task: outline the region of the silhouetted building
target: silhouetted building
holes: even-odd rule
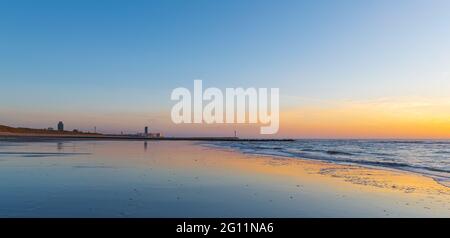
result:
[[[148,129],[147,125],[144,129],[144,134],[147,135],[148,135]]]
[[[62,121],[60,121],[57,126],[59,132],[60,131],[64,131],[64,125]]]

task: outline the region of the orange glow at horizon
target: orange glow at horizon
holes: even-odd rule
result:
[[[295,136],[321,138],[395,138],[418,139],[422,138],[437,139],[450,139],[450,101],[434,101],[394,100],[380,100],[371,102],[344,102],[328,107],[304,107],[282,111],[281,120],[281,134],[288,136]]]
[[[173,124],[170,118],[170,112],[166,111],[152,112],[92,112],[88,113],[82,112],[12,111],[5,111],[5,115],[15,115],[0,123],[11,126],[22,127],[48,128],[60,120],[64,121],[68,129],[79,129],[87,131],[92,131],[95,125],[100,133],[120,133],[123,129],[124,133],[132,133],[141,132],[145,126],[149,126],[152,131],[162,132],[165,136],[233,136],[236,129],[239,137],[266,138],[337,138],[424,139],[450,139],[450,99],[432,99],[411,98],[407,99],[382,99],[370,101],[340,101],[316,104],[310,104],[302,106],[280,109],[280,129],[278,133],[273,135],[259,135],[260,124]]]

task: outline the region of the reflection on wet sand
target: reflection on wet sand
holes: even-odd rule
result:
[[[57,142],[57,150],[60,151],[63,149],[63,142]]]
[[[0,168],[0,188],[4,195],[0,199],[0,216],[57,216],[70,217],[85,216],[96,217],[100,216],[153,217],[229,217],[244,216],[267,217],[333,217],[450,216],[450,189],[429,178],[409,173],[365,168],[304,160],[245,155],[235,152],[206,147],[190,142],[144,142],[144,151],[140,141],[91,141],[87,142],[66,142],[67,146],[44,143],[29,143],[22,146],[2,147],[2,152],[9,153]],[[55,154],[65,155],[63,160],[58,156],[41,157],[37,160],[27,160],[19,154],[24,152],[50,155]]]

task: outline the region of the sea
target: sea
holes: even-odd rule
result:
[[[207,145],[235,150],[249,154],[263,155],[316,160],[342,164],[347,164],[401,170],[413,172],[425,175],[431,177],[445,185],[450,184],[450,140],[336,140],[302,139],[290,142],[282,141],[240,141],[208,142]]]

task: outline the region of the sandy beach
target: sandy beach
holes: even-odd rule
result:
[[[41,142],[0,141],[0,217],[450,217],[450,188],[438,183],[430,178],[409,172],[385,170],[282,157],[249,155],[229,150],[207,147],[197,142],[177,141],[76,141]]]

